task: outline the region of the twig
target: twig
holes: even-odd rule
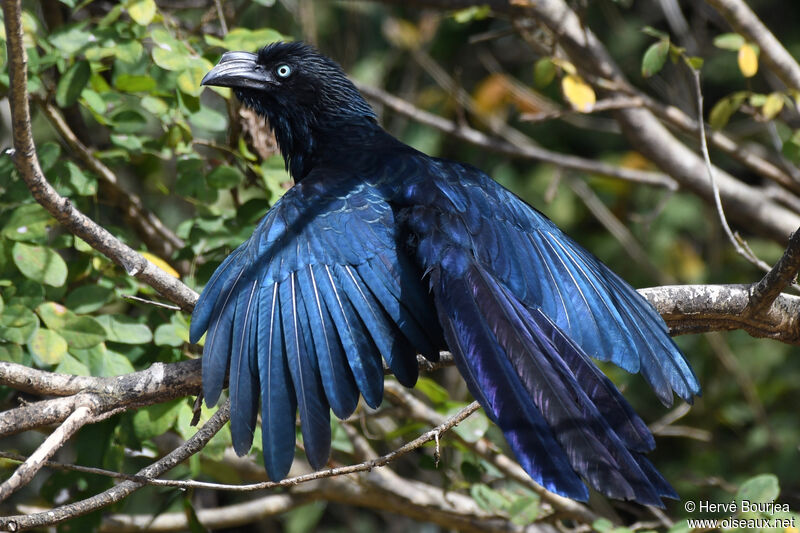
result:
[[[643,99],[637,96],[632,97],[626,96],[618,96],[597,101],[588,111],[581,111],[582,114],[621,109],[637,107],[642,107],[644,103]],[[575,114],[579,112],[570,108],[563,108],[551,112],[527,113],[520,115],[520,121],[537,122],[560,118],[566,115]]]
[[[31,481],[44,464],[58,449],[62,447],[71,436],[94,418],[93,407],[88,405],[83,405],[75,409],[72,413],[56,430],[52,432],[29,458],[21,465],[15,471],[9,478],[0,485],[0,503],[20,488]]]
[[[39,164],[32,135],[27,86],[26,54],[23,43],[20,0],[2,0],[5,22],[8,56],[9,88],[8,95],[12,117],[12,128],[14,149],[11,153],[13,161],[34,198],[53,216],[71,232],[124,268],[127,273],[146,283],[185,310],[191,310],[197,298],[197,294],[175,278],[160,269],[75,208],[69,200],[59,195],[46,179]]]
[[[182,309],[178,306],[172,305],[143,298],[132,295],[121,295],[122,298],[125,299],[142,303],[172,310],[179,311]]]
[[[125,481],[99,494],[78,502],[65,505],[49,510],[32,514],[0,517],[0,531],[18,531],[29,528],[50,526],[110,505],[121,500],[146,485],[140,482]],[[137,475],[147,478],[154,478],[163,474],[202,449],[207,443],[229,419],[230,409],[230,403],[226,401],[201,429],[181,446],[166,456],[147,467],[139,471]]]
[[[372,99],[415,121],[432,127],[472,144],[513,157],[535,160],[553,164],[568,169],[607,176],[632,182],[664,187],[673,190],[677,188],[676,182],[664,174],[625,168],[574,156],[556,153],[533,145],[517,146],[506,141],[491,137],[477,130],[456,123],[423,110],[403,100],[374,87],[358,84],[359,90]]]
[[[756,257],[748,247],[743,245],[740,238],[735,237],[729,225],[723,208],[719,189],[714,176],[714,169],[711,162],[707,144],[703,114],[703,98],[700,81],[700,69],[691,68],[696,96],[696,100],[698,111],[698,121],[700,137],[701,150],[705,164],[706,171],[713,190],[713,196],[718,215],[722,226],[728,238],[738,253],[754,265],[769,272],[770,267],[763,261]]]
[[[513,460],[499,451],[485,438],[472,442],[466,442],[455,433],[454,437],[466,447],[492,464],[510,478],[540,495],[543,501],[547,502],[558,512],[586,523],[591,524],[599,517],[585,505],[550,492],[536,482]],[[441,423],[442,415],[433,410],[419,400],[408,390],[393,381],[385,381],[384,390],[392,402],[403,406],[411,418],[425,422],[432,425]]]
[[[731,26],[748,40],[759,46],[762,59],[790,89],[800,90],[800,65],[775,37],[743,0],[705,0],[722,14]]]
[[[771,305],[785,287],[791,284],[800,269],[800,229],[790,236],[789,243],[783,255],[767,274],[753,287],[751,296],[748,306],[748,313],[752,315],[758,314],[765,308]]]
[[[228,28],[224,13],[224,12],[221,0],[214,0],[214,2],[217,13],[218,18],[223,35],[226,35],[228,32]]]

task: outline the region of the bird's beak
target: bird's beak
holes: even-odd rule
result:
[[[249,52],[236,51],[224,53],[216,66],[207,73],[201,81],[201,85],[209,85],[222,87],[241,88],[262,89],[267,85],[274,83],[272,73],[261,68],[257,63],[257,55]]]

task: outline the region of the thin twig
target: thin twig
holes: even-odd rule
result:
[[[676,182],[668,176],[662,173],[642,171],[617,166],[569,155],[556,153],[534,145],[517,146],[506,141],[491,137],[479,131],[420,109],[412,104],[377,88],[357,83],[358,89],[370,98],[415,121],[432,127],[472,144],[513,157],[540,161],[573,170],[606,176],[632,182],[663,187],[673,190],[678,188]]]
[[[766,271],[770,270],[770,266],[754,255],[750,249],[742,244],[741,239],[735,236],[729,225],[723,208],[719,189],[714,176],[714,169],[712,165],[708,149],[703,114],[703,98],[700,80],[700,69],[691,68],[692,72],[698,112],[698,119],[700,137],[701,149],[707,172],[713,191],[713,196],[719,218],[722,226],[729,240],[740,255],[756,266]]]
[[[642,107],[644,103],[643,99],[639,97],[617,96],[616,97],[600,100],[595,103],[590,109],[578,112],[577,110],[570,108],[559,109],[551,112],[546,111],[537,113],[525,113],[519,116],[521,121],[538,122],[560,118],[567,115],[579,113],[583,114],[637,107]]]
[[[172,305],[143,298],[132,295],[121,295],[122,298],[125,299],[142,303],[154,306],[168,309],[176,311],[180,311],[182,309],[178,306]]]
[[[540,495],[543,501],[549,504],[560,513],[589,524],[599,517],[585,505],[552,493],[534,481],[522,468],[519,464],[501,452],[484,437],[473,442],[466,441],[457,434],[453,436],[466,447],[493,465],[509,478],[530,489]],[[407,389],[392,381],[385,381],[384,389],[389,399],[394,403],[403,406],[411,418],[433,425],[441,423],[443,416],[429,407],[419,400]]]

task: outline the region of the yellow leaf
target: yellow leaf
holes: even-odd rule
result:
[[[767,96],[766,100],[762,107],[762,113],[767,120],[770,120],[779,114],[783,107],[785,102],[782,94],[774,92]]]
[[[136,23],[142,26],[147,26],[153,19],[156,13],[156,5],[154,0],[135,0],[127,5],[127,9],[130,16]]]
[[[168,274],[176,278],[180,278],[180,274],[164,260],[157,256],[151,253],[147,252],[141,252],[141,255],[147,259],[152,263]]]
[[[596,101],[596,96],[594,91],[583,79],[576,75],[567,75],[562,80],[562,89],[564,96],[573,108],[581,112],[590,112]]]
[[[740,70],[745,77],[754,77],[758,70],[758,55],[753,45],[746,43],[740,47],[738,54],[738,63]]]
[[[504,75],[499,73],[493,73],[479,83],[473,95],[476,106],[479,112],[484,115],[490,115],[503,110],[505,104],[508,100],[509,92],[507,82]]]

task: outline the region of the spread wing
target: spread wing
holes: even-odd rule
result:
[[[285,478],[294,457],[295,415],[299,411],[306,455],[315,470],[326,465],[330,447],[329,408],[342,419],[354,412],[360,393],[372,408],[380,404],[383,391],[382,357],[400,382],[412,387],[417,378],[416,352],[435,359],[442,344],[438,323],[419,271],[400,250],[394,214],[379,192],[363,182],[355,185],[345,176],[311,174],[289,191],[269,211],[249,240],[227,257],[209,281],[193,312],[190,337],[194,343],[207,331],[203,357],[203,388],[207,402],[212,405],[218,400],[228,372],[232,405],[231,426],[234,448],[241,455],[251,446],[260,395],[264,459],[271,480]]]

